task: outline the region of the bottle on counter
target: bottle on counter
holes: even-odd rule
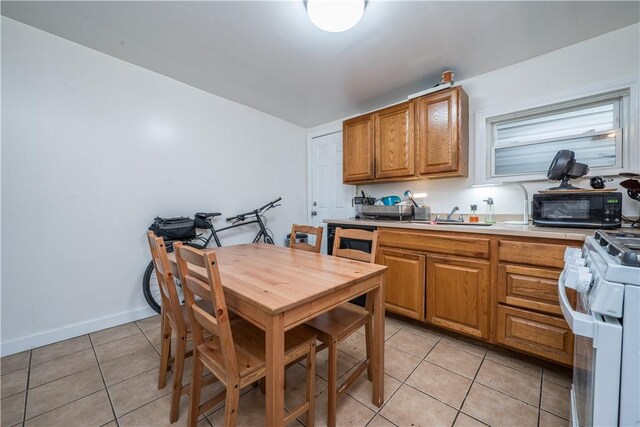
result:
[[[490,224],[495,224],[495,210],[493,198],[489,197],[485,200],[482,200],[487,203],[486,213],[485,215],[484,222]]]
[[[475,204],[470,206],[469,222],[472,223],[477,223],[479,222],[479,218],[477,204],[476,206]]]

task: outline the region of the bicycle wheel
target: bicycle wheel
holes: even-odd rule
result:
[[[148,265],[144,273],[142,284],[142,288],[144,297],[149,306],[155,311],[160,314],[162,301],[161,298],[159,284],[155,272],[153,261],[151,261]],[[176,284],[177,292],[179,300],[184,303],[183,293],[181,284],[178,278],[174,277]],[[197,249],[203,249],[203,245],[194,243],[184,243]],[[173,252],[173,245],[167,244],[167,252],[169,253]]]

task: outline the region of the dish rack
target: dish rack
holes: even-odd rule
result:
[[[362,218],[386,219],[409,220],[413,217],[413,206],[409,205],[396,205],[392,206],[370,205],[360,205],[359,213]]]

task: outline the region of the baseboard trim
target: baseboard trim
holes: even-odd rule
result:
[[[0,355],[5,356],[57,342],[94,332],[126,323],[142,319],[157,314],[149,307],[143,307],[137,309],[79,323],[74,324],[32,335],[7,341],[0,342]]]

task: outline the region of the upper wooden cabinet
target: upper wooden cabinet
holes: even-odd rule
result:
[[[418,171],[421,176],[437,177],[468,176],[468,97],[461,87],[456,87],[449,90],[439,92],[421,97],[416,100],[416,113],[417,139],[419,148],[418,161]]]
[[[386,182],[428,178],[468,176],[468,98],[462,87],[454,87],[348,120],[343,123],[344,183]]]
[[[407,102],[382,110],[374,114],[375,166],[375,178],[411,177],[415,175],[414,116],[414,102]]]
[[[343,179],[345,183],[360,182],[374,179],[374,135],[373,114],[369,114],[348,120],[343,123]]]

